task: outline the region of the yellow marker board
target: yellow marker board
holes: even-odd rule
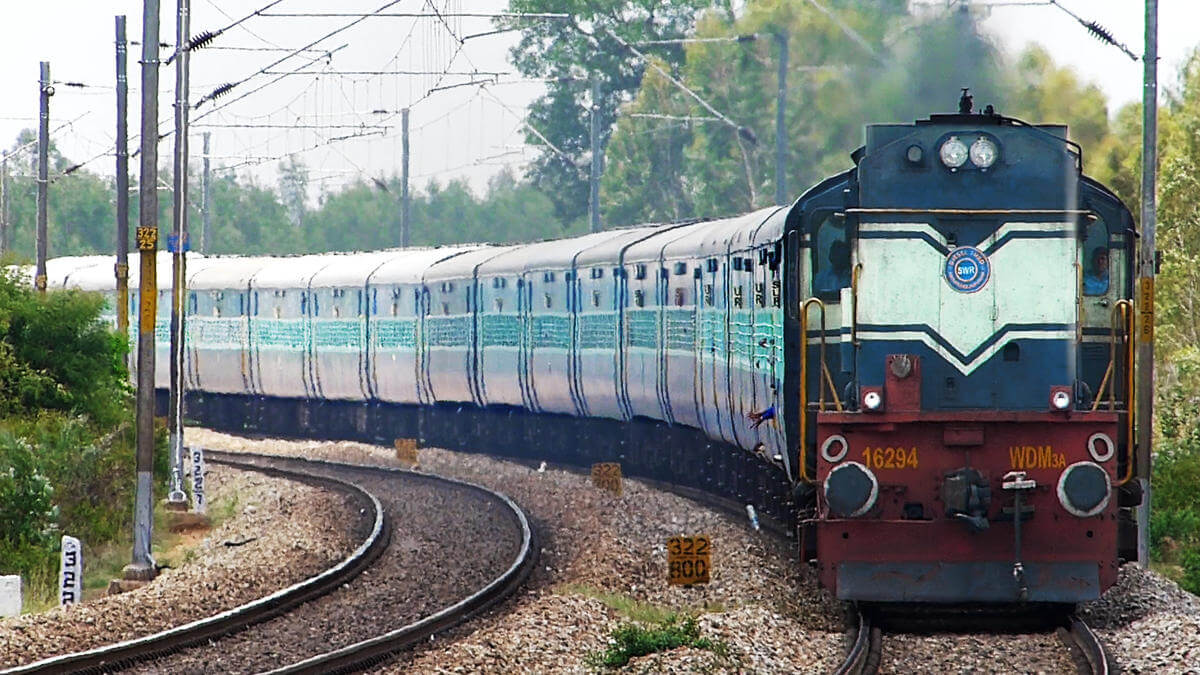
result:
[[[419,463],[418,456],[417,439],[395,439],[394,446],[396,450],[396,457],[400,462],[415,466]]]
[[[607,462],[593,464],[591,470],[591,480],[593,485],[598,488],[609,491],[619,497],[623,496],[622,476],[620,463]]]
[[[668,585],[690,585],[710,582],[712,546],[708,535],[696,535],[694,536],[678,536],[667,538],[668,566]]]
[[[1154,325],[1155,279],[1150,277],[1140,279],[1139,308],[1140,317],[1138,341],[1148,343],[1154,341]]]

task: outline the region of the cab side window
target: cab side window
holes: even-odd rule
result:
[[[845,219],[835,217],[833,213],[828,213],[823,216],[818,215],[819,223],[813,232],[812,240],[812,295],[822,299],[836,301],[840,295],[840,289],[850,285],[851,277],[851,256]]]
[[[1083,294],[1087,296],[1098,296],[1107,294],[1110,284],[1110,252],[1108,246],[1109,234],[1104,220],[1098,219],[1086,225],[1085,234],[1082,243],[1081,262],[1083,269]]]

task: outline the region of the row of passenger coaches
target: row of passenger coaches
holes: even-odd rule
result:
[[[207,392],[292,398],[374,400],[402,404],[465,404],[520,407],[534,412],[625,419],[637,416],[697,427],[716,439],[775,455],[783,451],[783,332],[780,241],[785,212],[769,209],[732,219],[604,231],[575,238],[512,246],[467,246],[282,257],[195,256],[188,257],[186,378],[188,388]],[[49,285],[103,292],[109,300],[109,318],[115,320],[112,256],[53,259],[48,266]],[[167,388],[171,271],[170,254],[158,254],[157,386]],[[137,255],[130,258],[130,288],[139,287]],[[130,293],[131,316],[136,316],[137,293]],[[774,422],[755,424],[762,412]]]

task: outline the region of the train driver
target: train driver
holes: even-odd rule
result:
[[[850,246],[844,239],[835,239],[828,248],[827,264],[821,266],[814,278],[814,290],[816,294],[821,296],[836,295],[840,289],[850,285]]]
[[[1101,295],[1107,292],[1109,284],[1108,251],[1105,247],[1097,247],[1092,252],[1089,268],[1083,278],[1083,291],[1085,295]]]

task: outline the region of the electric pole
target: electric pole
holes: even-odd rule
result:
[[[135,500],[132,562],[123,569],[126,580],[148,581],[156,577],[156,568],[151,554],[155,393],[155,333],[157,288],[156,263],[158,230],[157,161],[158,124],[159,0],[144,0],[141,81],[142,96],[139,201],[139,225],[136,232],[140,268],[136,435],[137,490]]]
[[[599,205],[599,183],[602,171],[603,152],[600,146],[600,84],[598,79],[593,79],[591,89],[590,143],[591,151],[591,163],[589,179],[589,215],[591,232],[600,232],[601,224]]]
[[[211,226],[211,180],[210,157],[210,132],[204,132],[203,137],[203,162],[202,185],[202,217],[199,249],[201,253],[207,253],[209,249],[208,244],[208,239]]]
[[[409,107],[401,110],[402,124],[402,145],[401,190],[400,235],[400,247],[407,248],[410,244],[411,235],[410,208],[409,177],[410,150],[409,131]]]
[[[1141,188],[1141,229],[1138,274],[1138,365],[1140,373],[1136,389],[1136,420],[1137,428],[1136,463],[1143,496],[1137,511],[1138,531],[1138,561],[1143,566],[1148,566],[1149,522],[1151,499],[1152,434],[1154,391],[1154,348],[1156,248],[1155,236],[1156,216],[1157,128],[1157,59],[1158,17],[1157,0],[1145,0],[1145,45],[1144,56],[1142,183]]]
[[[167,507],[174,510],[187,510],[186,494],[183,490],[183,433],[185,326],[187,223],[188,193],[188,138],[189,76],[190,0],[177,0],[177,9],[175,63],[174,145],[173,198],[173,222],[171,242],[173,275],[170,340],[170,381],[168,422],[169,426],[170,473]]]
[[[38,291],[45,293],[47,286],[47,272],[46,268],[47,248],[47,221],[49,120],[49,100],[54,91],[50,78],[50,63],[43,60],[40,64],[40,78],[39,83],[40,99],[38,149],[36,264],[35,285]]]
[[[776,205],[783,205],[787,200],[786,171],[786,122],[785,118],[787,89],[787,79],[789,55],[789,35],[782,30],[775,35],[778,51],[778,84],[776,118],[775,199]]]
[[[116,76],[117,86],[116,171],[116,261],[115,265],[117,330],[128,341],[129,306],[128,289],[128,259],[129,237],[128,206],[129,181],[128,160],[128,109],[126,15],[116,16]]]

